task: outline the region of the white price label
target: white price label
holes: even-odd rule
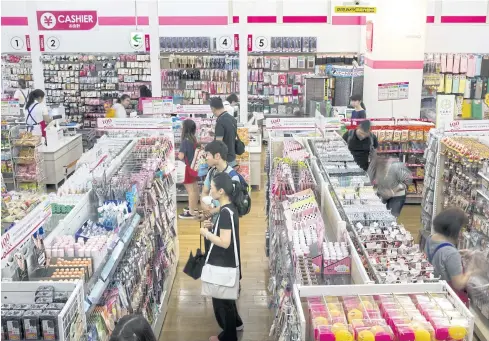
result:
[[[22,50],[24,47],[24,40],[21,38],[16,36],[12,38],[10,42],[12,48],[16,50]]]
[[[218,38],[218,50],[228,51],[229,50],[234,50],[234,42],[233,38],[230,37],[232,36],[222,36]]]
[[[48,38],[45,45],[48,49],[52,50],[56,50],[59,48],[60,44],[59,38],[52,36]]]
[[[268,51],[270,50],[270,46],[269,39],[268,37],[261,36],[257,36],[259,37],[255,38],[253,49],[255,51]]]

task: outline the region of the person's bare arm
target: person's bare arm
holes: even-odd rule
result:
[[[215,235],[211,233],[208,229],[204,228],[201,228],[200,231],[201,235],[205,237],[211,242],[216,245],[225,249],[226,249],[230,246],[231,242],[231,240],[232,230],[228,229],[221,229],[220,232],[220,236]]]
[[[472,271],[468,271],[468,272],[455,276],[454,275],[451,279],[451,286],[456,290],[461,290],[465,288],[469,280],[472,275]]]
[[[178,157],[179,160],[184,160],[185,158],[185,157],[184,153],[180,152],[179,152],[177,157]]]

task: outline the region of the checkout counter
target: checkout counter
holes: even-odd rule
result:
[[[44,159],[44,173],[46,176],[44,183],[47,185],[55,185],[56,190],[60,182],[75,171],[76,163],[83,153],[83,147],[82,134],[76,134],[76,126],[60,126],[59,122],[63,120],[64,116],[64,109],[61,115],[53,115],[53,121],[48,126],[46,130],[46,138],[47,146],[43,147],[42,151]]]

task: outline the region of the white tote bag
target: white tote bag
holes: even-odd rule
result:
[[[234,224],[233,213],[230,209],[226,207],[231,216],[232,228],[232,234],[231,238],[233,239],[236,268],[222,267],[208,264],[208,260],[213,248],[214,244],[211,245],[201,274],[202,288],[202,295],[220,299],[237,300],[239,293],[239,262],[237,249],[235,228]],[[219,219],[218,217],[214,234],[216,236],[219,224]]]

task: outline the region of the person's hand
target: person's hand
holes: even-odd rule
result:
[[[200,234],[205,237],[206,235],[209,231],[208,229],[202,227],[201,229],[200,227]]]
[[[204,222],[204,228],[208,230],[211,230],[213,226],[213,225],[212,221],[208,220],[207,220],[205,221]]]
[[[463,257],[469,257],[473,255],[475,251],[474,250],[466,249],[461,249],[463,250],[459,250],[460,255]]]

